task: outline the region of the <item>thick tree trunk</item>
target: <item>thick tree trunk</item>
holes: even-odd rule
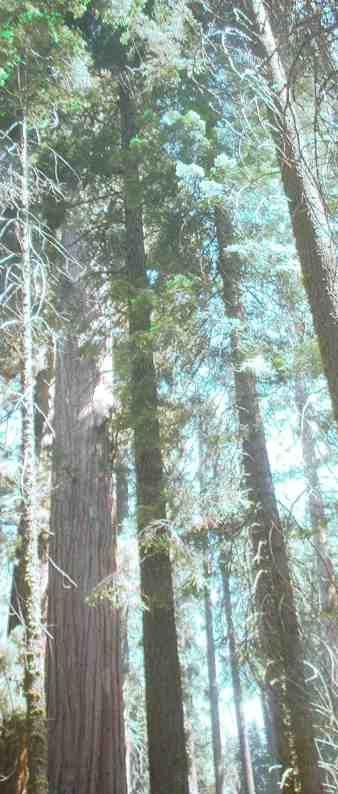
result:
[[[123,83],[120,90],[120,106],[122,146],[125,154],[124,167],[126,249],[126,259],[129,289],[129,326],[131,350],[130,384],[131,404],[131,419],[134,432],[138,531],[140,555],[141,588],[144,605],[143,622],[144,653],[149,764],[151,794],[188,794],[188,769],[184,730],[181,676],[179,664],[169,543],[170,539],[165,523],[166,511],[159,427],[156,379],[151,342],[149,337],[151,310],[146,272],[141,201],[141,188],[137,160],[129,144],[136,134],[135,111],[127,86]]]
[[[237,728],[239,744],[240,766],[241,794],[255,794],[255,786],[251,755],[245,720],[243,702],[242,687],[236,649],[236,643],[232,612],[231,596],[229,578],[229,561],[224,553],[220,561],[220,565],[223,588],[225,619],[226,617],[227,638],[229,649],[229,657]]]
[[[256,600],[268,696],[277,744],[278,760],[281,765],[282,788],[283,794],[295,794],[300,791],[306,794],[318,794],[323,791],[321,781],[315,744],[311,711],[306,688],[303,650],[300,638],[282,526],[280,521],[267,451],[264,429],[260,411],[255,374],[246,364],[241,353],[241,333],[243,329],[244,313],[240,293],[241,262],[238,256],[227,253],[227,246],[236,239],[231,221],[224,211],[218,208],[216,216],[216,227],[219,250],[219,264],[223,285],[224,304],[228,316],[237,322],[231,334],[231,353],[234,372],[236,401],[243,438],[243,467],[248,495],[253,507],[254,521],[251,531]]]
[[[50,574],[48,605],[48,625],[51,636],[48,646],[49,794],[126,794],[125,755],[122,698],[122,677],[120,667],[120,636],[119,613],[109,599],[109,587],[114,587],[115,557],[115,529],[112,525],[112,452],[109,437],[109,424],[104,408],[93,392],[100,378],[96,356],[81,350],[79,337],[86,329],[90,311],[82,281],[75,275],[73,280],[65,278],[59,304],[66,315],[65,330],[58,340],[56,364],[54,442],[51,508]]]
[[[338,312],[337,267],[335,245],[329,225],[324,202],[309,163],[305,159],[302,131],[291,89],[288,83],[288,79],[271,25],[268,12],[269,4],[259,0],[243,0],[244,9],[253,21],[253,48],[264,60],[266,77],[271,93],[272,102],[268,102],[271,119],[271,130],[275,143],[285,193],[288,203],[295,240],[306,289],[318,338],[324,370],[328,382],[335,418],[338,423]]]
[[[205,579],[204,594],[204,602],[207,644],[207,658],[208,680],[210,706],[213,756],[215,781],[215,790],[216,794],[222,794],[224,786],[224,765],[222,749],[219,709],[219,699],[217,679],[215,644],[213,622],[212,604],[209,587],[208,561],[206,559],[204,563],[204,575]],[[207,555],[207,549],[204,554]]]
[[[21,157],[22,171],[22,206],[18,226],[18,238],[22,254],[22,315],[23,387],[22,445],[23,449],[22,492],[22,546],[21,553],[22,591],[22,613],[25,632],[24,641],[24,693],[27,711],[27,761],[28,773],[27,794],[44,794],[47,788],[46,763],[46,733],[43,653],[44,637],[42,625],[39,550],[37,470],[34,405],[34,390],[35,386],[33,368],[34,359],[33,340],[32,277],[29,194],[30,175],[29,170],[28,135],[27,121],[23,118],[22,127]]]

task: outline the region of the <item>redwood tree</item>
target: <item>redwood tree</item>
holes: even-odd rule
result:
[[[127,275],[129,292],[130,378],[131,421],[134,435],[138,534],[139,542],[142,598],[144,603],[143,620],[143,631],[149,766],[151,794],[188,794],[188,768],[184,730],[181,673],[179,664],[172,575],[170,557],[170,538],[166,525],[166,507],[158,409],[158,399],[153,349],[150,336],[151,320],[150,286],[147,279],[142,214],[142,193],[138,162],[131,145],[137,131],[135,102],[128,85],[128,74],[121,80],[120,97],[121,139],[124,156],[124,201]]]
[[[64,317],[57,344],[55,384],[55,408],[51,508],[50,568],[48,600],[48,622],[50,637],[48,644],[49,791],[54,794],[126,794],[125,757],[120,659],[120,636],[119,611],[114,603],[114,575],[116,571],[116,528],[112,522],[112,448],[109,431],[109,416],[102,400],[99,344],[95,349],[80,343],[80,335],[88,336],[88,326],[96,317],[95,296],[90,297],[79,268],[73,261],[83,253],[72,244],[74,232],[68,232],[64,241],[69,258],[59,291],[59,307]]]

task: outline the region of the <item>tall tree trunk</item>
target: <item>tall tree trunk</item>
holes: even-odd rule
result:
[[[286,794],[295,794],[300,791],[306,794],[318,794],[323,791],[321,781],[315,744],[311,711],[306,687],[303,650],[300,637],[282,525],[280,521],[267,451],[264,429],[260,411],[255,374],[245,363],[241,350],[241,335],[245,318],[240,292],[241,264],[240,258],[233,253],[228,254],[227,248],[235,239],[234,231],[230,217],[220,207],[216,212],[216,228],[219,250],[219,267],[223,285],[223,294],[226,314],[237,323],[231,334],[231,353],[234,372],[236,400],[242,434],[243,466],[248,495],[253,507],[254,521],[251,530],[251,538],[255,583],[255,592],[268,695],[272,718],[274,724],[279,762],[282,768],[282,791]]]
[[[24,561],[22,557],[22,539],[24,531],[24,517],[22,514],[17,533],[17,562],[13,569],[7,632],[8,636],[23,620],[24,574]],[[51,376],[51,367],[39,371],[35,377],[34,392],[34,422],[36,461],[37,468],[39,460],[44,426],[44,421],[48,414],[49,392],[49,383]],[[40,571],[42,561],[40,553]]]
[[[242,687],[239,668],[233,619],[229,576],[230,578],[230,561],[225,551],[221,556],[220,565],[223,589],[225,618],[226,616],[227,637],[229,648],[229,656],[237,729],[239,744],[240,766],[241,794],[255,794],[255,786],[251,755],[248,739],[244,713]]]
[[[126,794],[125,756],[120,659],[120,635],[119,612],[109,600],[109,587],[114,588],[116,529],[112,524],[112,454],[107,415],[104,407],[96,396],[95,388],[101,379],[96,355],[80,347],[81,334],[86,332],[92,313],[81,278],[75,273],[73,277],[65,278],[59,295],[62,312],[66,314],[64,330],[58,339],[56,362],[54,442],[51,512],[50,571],[48,606],[48,626],[52,635],[48,649],[49,794]],[[68,250],[74,254],[70,241]],[[74,267],[69,263],[70,273]]]
[[[205,580],[204,591],[204,604],[206,628],[208,681],[211,721],[213,757],[215,781],[215,790],[216,794],[222,794],[224,786],[224,763],[222,749],[219,709],[219,700],[217,676],[215,646],[212,605],[209,584],[210,575],[209,572],[209,563],[207,558],[208,550],[205,548],[204,573]]]
[[[131,350],[130,392],[131,396],[131,419],[134,433],[138,529],[142,596],[144,604],[143,626],[145,677],[149,764],[151,794],[188,794],[188,767],[185,743],[181,675],[179,665],[172,576],[170,558],[170,537],[165,523],[166,511],[158,413],[157,389],[152,347],[149,335],[151,319],[151,305],[146,271],[141,200],[141,188],[137,158],[129,144],[136,134],[136,119],[134,103],[129,93],[126,77],[120,88],[120,110],[122,147],[125,155],[124,172],[126,246],[126,259],[129,289],[129,326]],[[153,537],[149,541],[149,531]]]
[[[327,217],[325,205],[314,175],[311,171],[311,164],[306,161],[302,130],[288,77],[283,64],[281,55],[272,28],[268,12],[269,4],[259,0],[242,0],[243,8],[249,15],[253,23],[253,49],[264,59],[266,79],[271,93],[272,102],[268,102],[271,119],[271,130],[275,143],[285,193],[288,203],[295,240],[306,289],[318,338],[324,370],[328,382],[335,418],[338,423],[338,318],[337,267],[335,246]]]
[[[21,553],[22,567],[22,612],[25,632],[24,675],[24,693],[27,711],[27,734],[28,776],[27,794],[44,794],[47,790],[46,762],[46,732],[43,653],[44,639],[42,624],[40,578],[37,473],[37,462],[35,428],[34,393],[35,385],[33,367],[34,359],[33,336],[31,236],[30,225],[30,177],[27,122],[25,117],[22,122],[21,159],[22,171],[21,209],[18,226],[18,236],[22,254],[22,292],[23,356],[23,395],[22,439],[23,453],[22,489],[22,549]]]

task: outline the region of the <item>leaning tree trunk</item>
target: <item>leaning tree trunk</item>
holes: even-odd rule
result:
[[[24,117],[22,124],[21,158],[22,172],[21,210],[18,225],[18,238],[22,254],[22,304],[23,392],[22,443],[23,450],[22,487],[22,548],[21,552],[22,570],[22,614],[24,626],[24,693],[27,711],[27,735],[28,773],[27,794],[44,794],[47,790],[46,762],[46,734],[43,649],[44,639],[42,624],[40,580],[38,512],[37,463],[35,429],[34,392],[35,385],[33,367],[34,360],[32,290],[32,274],[29,187],[30,182],[27,121]]]
[[[244,712],[242,686],[236,648],[236,643],[233,619],[230,586],[229,578],[230,576],[230,561],[229,556],[224,550],[220,560],[220,567],[222,579],[228,646],[229,646],[229,656],[237,729],[239,744],[240,768],[241,794],[255,794],[255,785],[251,755],[246,726]]]
[[[237,323],[231,333],[231,353],[234,372],[236,401],[243,438],[243,467],[246,485],[254,514],[254,520],[251,530],[251,539],[255,584],[255,592],[268,696],[277,745],[278,761],[281,765],[283,794],[295,794],[300,791],[306,794],[318,794],[323,791],[321,781],[315,744],[312,717],[305,679],[304,654],[300,637],[282,525],[279,516],[267,450],[264,429],[260,411],[255,374],[245,363],[241,350],[241,335],[245,318],[240,292],[241,260],[235,253],[227,254],[227,247],[236,240],[230,217],[220,207],[216,212],[216,228],[219,250],[219,265],[223,286],[223,294],[226,314]]]
[[[207,658],[208,680],[212,736],[212,741],[215,783],[215,790],[216,794],[222,794],[224,786],[224,765],[222,749],[219,708],[219,699],[217,679],[215,643],[213,621],[213,613],[209,582],[210,579],[209,568],[207,540],[206,539],[204,553],[204,605],[207,643]]]
[[[59,293],[60,309],[66,318],[58,340],[56,362],[54,441],[51,507],[50,572],[48,600],[48,624],[51,635],[48,648],[49,794],[126,794],[125,756],[120,659],[120,635],[119,612],[114,603],[114,589],[116,530],[112,523],[112,452],[106,408],[100,396],[101,381],[97,358],[100,352],[86,351],[86,345],[80,343],[81,334],[88,332],[88,322],[93,319],[85,288],[71,263],[69,269],[73,277],[65,278]]]
[[[169,543],[170,539],[165,520],[166,510],[158,412],[158,402],[153,353],[150,337],[151,307],[146,271],[141,202],[141,188],[137,158],[130,144],[136,133],[136,121],[134,103],[129,93],[126,77],[120,88],[120,110],[122,147],[124,154],[124,188],[127,272],[129,291],[129,324],[131,359],[130,372],[131,421],[134,433],[138,532],[140,556],[141,588],[144,607],[143,618],[144,655],[149,765],[151,794],[188,794],[188,767],[185,743],[181,676],[179,664]]]
[[[338,313],[337,264],[334,240],[328,222],[325,205],[310,164],[305,159],[302,131],[292,92],[272,28],[268,12],[269,4],[259,0],[242,0],[241,4],[253,22],[253,50],[264,59],[266,79],[271,93],[269,112],[271,120],[271,132],[275,142],[284,190],[288,203],[295,240],[306,289],[318,338],[324,370],[328,382],[335,418],[338,423]]]

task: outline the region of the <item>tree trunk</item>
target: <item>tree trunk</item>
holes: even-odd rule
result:
[[[255,374],[246,364],[241,353],[241,334],[243,330],[244,314],[240,293],[241,259],[233,253],[227,254],[227,246],[235,241],[234,230],[230,219],[220,207],[216,212],[216,228],[219,250],[219,266],[223,284],[223,296],[227,315],[237,323],[231,334],[231,353],[234,372],[236,400],[243,440],[243,466],[246,485],[253,510],[254,520],[251,530],[251,539],[255,584],[255,592],[267,689],[272,719],[275,731],[279,763],[282,769],[282,790],[284,794],[295,794],[301,790],[305,794],[318,794],[323,791],[321,783],[312,722],[312,716],[306,689],[303,650],[300,638],[282,526],[280,522],[267,450],[264,429],[260,411]]]
[[[188,768],[184,730],[181,676],[179,664],[170,555],[170,539],[165,520],[166,511],[158,413],[157,389],[152,347],[149,335],[151,319],[151,303],[146,272],[141,201],[141,188],[137,158],[129,144],[136,134],[136,120],[135,109],[126,84],[121,84],[120,93],[121,136],[124,155],[125,225],[126,231],[126,259],[129,290],[129,326],[131,353],[130,391],[131,397],[131,420],[134,433],[138,532],[140,556],[141,589],[144,606],[143,626],[145,677],[149,764],[151,794],[188,794]]]
[[[255,786],[251,755],[248,739],[244,713],[242,689],[236,646],[235,634],[232,613],[232,608],[229,578],[230,574],[229,567],[229,562],[224,551],[220,563],[223,588],[225,617],[226,617],[227,636],[229,648],[229,657],[233,691],[236,720],[239,744],[240,766],[241,794],[255,794]]]
[[[80,278],[76,273],[73,278],[65,278],[59,295],[62,312],[66,314],[65,331],[59,336],[56,360],[54,443],[51,509],[50,572],[48,607],[48,624],[52,637],[48,644],[49,794],[126,794],[125,756],[120,659],[120,636],[119,613],[109,598],[114,587],[116,530],[112,523],[112,454],[107,412],[93,391],[100,380],[97,357],[80,346],[80,335],[86,332],[92,311]]]
[[[272,98],[269,108],[271,120],[271,131],[275,142],[284,190],[288,203],[291,221],[305,285],[318,338],[324,370],[328,382],[335,418],[338,423],[338,322],[337,267],[335,246],[327,217],[325,205],[310,164],[305,159],[302,131],[292,93],[271,25],[266,3],[261,0],[243,0],[244,9],[252,19],[254,31],[253,48],[264,60],[266,77]]]
[[[32,279],[29,191],[30,182],[27,121],[24,117],[22,124],[21,158],[22,170],[22,206],[18,226],[18,237],[22,255],[22,262],[23,388],[22,442],[23,452],[22,491],[22,548],[21,552],[22,568],[22,612],[25,632],[24,645],[24,693],[27,711],[27,761],[28,773],[27,794],[44,794],[47,790],[46,759],[46,733],[43,653],[44,639],[42,624],[40,578],[38,508],[36,440],[35,435],[34,394],[35,386],[33,368],[34,356],[33,339]]]
[[[18,548],[17,555],[17,562],[14,566],[12,578],[10,601],[10,605],[7,630],[8,636],[19,625],[23,622],[23,604],[24,582],[24,562],[22,556],[22,539],[24,531],[24,516],[22,515],[17,532],[17,542]],[[39,460],[44,426],[44,421],[48,414],[49,390],[49,381],[51,377],[51,368],[46,368],[38,372],[35,378],[34,393],[34,422],[36,461],[37,468]],[[40,555],[40,572],[41,570],[41,552]]]
[[[219,701],[216,664],[215,645],[213,622],[212,605],[208,582],[209,576],[208,570],[209,564],[206,558],[208,552],[205,549],[204,574],[205,579],[204,594],[204,601],[207,643],[207,657],[208,679],[210,707],[212,735],[212,741],[215,781],[215,790],[216,794],[222,794],[224,786],[224,763],[222,749],[219,709]]]

